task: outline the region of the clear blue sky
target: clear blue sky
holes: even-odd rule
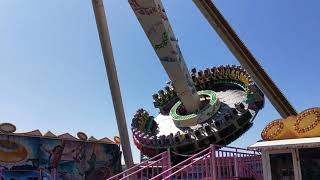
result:
[[[60,0],[48,1],[30,0],[26,1],[16,0],[1,0],[0,8],[0,122],[10,122],[15,124],[19,132],[24,132],[39,129],[44,133],[49,130],[57,134],[68,132],[74,135],[79,131],[83,131],[98,138],[111,137],[118,134],[112,102],[108,85],[92,8],[90,0]],[[320,2],[316,0],[310,1],[287,0],[257,1],[250,0],[234,1],[217,0],[216,4],[241,38],[299,112],[310,107],[320,106],[319,88],[320,42],[319,8]],[[130,125],[132,116],[138,108],[143,107],[156,115],[157,111],[153,108],[151,94],[164,86],[168,78],[126,0],[104,0],[122,94],[128,127]],[[188,67],[204,68],[224,64],[239,64],[199,12],[191,0],[162,0],[186,61]],[[246,147],[260,139],[260,132],[267,123],[280,117],[267,100],[265,108],[260,112],[252,128],[232,145]],[[135,160],[139,159],[138,150],[132,145]]]

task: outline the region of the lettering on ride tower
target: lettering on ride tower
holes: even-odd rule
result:
[[[149,37],[152,33],[156,33],[158,28],[162,23],[161,21],[158,21],[152,25],[151,28],[146,31],[146,35]]]
[[[179,47],[164,9],[160,0],[128,0],[131,6],[140,23],[162,64],[172,83],[175,91],[177,95],[188,112],[195,112],[199,110],[200,103],[200,99],[198,95],[192,82],[192,80]]]
[[[163,48],[167,46],[168,42],[168,36],[167,32],[163,32],[161,42],[160,44],[157,44],[154,46],[155,50],[158,50]]]

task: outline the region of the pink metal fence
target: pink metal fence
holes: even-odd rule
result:
[[[257,180],[263,180],[262,173],[261,157],[259,152],[249,150],[240,148],[228,147],[222,147],[213,145],[209,148],[205,149],[198,153],[191,156],[187,159],[165,171],[151,178],[151,180],[170,179],[185,180],[187,179],[198,180],[202,179],[219,180],[243,178],[253,178]]]
[[[196,154],[191,156],[185,160],[180,163],[161,173],[151,178],[151,180],[170,179],[207,179],[211,177],[212,177],[212,158],[210,158],[212,153],[209,148],[208,148]]]
[[[246,149],[230,147],[225,147],[213,146],[212,151],[214,152],[212,157],[213,161],[213,179],[221,179],[238,178],[242,177],[243,178],[253,178],[257,180],[263,180],[261,156],[259,152]]]
[[[148,160],[134,166],[122,172],[121,173],[107,179],[108,180],[140,180],[149,179],[157,175],[170,168],[170,155],[169,151],[166,151]]]
[[[196,154],[190,156],[185,160],[171,167],[170,166],[170,152],[165,152],[147,161],[141,163],[113,177],[109,178],[110,180],[121,179],[127,179],[131,180],[140,179],[148,179],[155,180],[166,179],[185,180],[189,179],[196,180],[221,180],[243,178],[252,178],[256,180],[263,180],[262,171],[261,156],[259,152],[240,148],[228,147],[223,147],[212,145],[210,147],[203,150]]]

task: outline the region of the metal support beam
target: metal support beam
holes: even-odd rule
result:
[[[133,161],[126,122],[122,101],[120,89],[113,54],[107,23],[103,2],[103,0],[92,0],[92,3],[96,21],[97,27],[99,33],[100,41],[106,69],[110,89],[114,107],[115,114],[116,116],[119,134],[120,134],[122,150],[123,151],[125,163],[127,168],[133,166]]]
[[[240,39],[215,6],[211,0],[193,0],[193,1],[199,9],[227,46],[229,49],[238,60],[241,65],[243,66],[259,87],[267,96],[271,103],[283,118],[285,118],[291,115],[296,115],[297,113],[293,107],[276,85],[264,70],[249,50]]]
[[[157,55],[158,55],[159,59],[173,84],[174,90],[188,113],[193,113],[198,111],[200,107],[200,98],[196,90],[187,67],[181,52],[167,16],[163,7],[161,0],[128,0],[135,14],[147,36]]]

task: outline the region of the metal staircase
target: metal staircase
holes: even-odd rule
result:
[[[170,157],[170,153],[166,151],[162,153],[136,165],[116,175],[109,178],[107,179],[110,180],[136,180],[140,179],[144,180],[150,179],[155,176],[170,168],[170,162],[171,164]]]
[[[203,150],[196,154],[190,156],[185,160],[171,167],[170,155],[169,151],[164,152],[125,171],[108,179],[109,180],[136,180],[145,179],[158,180],[163,179],[186,180],[192,179],[193,180],[233,180],[248,179],[263,180],[261,158],[260,152],[240,148],[230,147],[223,147],[215,145],[211,145],[210,147]]]

